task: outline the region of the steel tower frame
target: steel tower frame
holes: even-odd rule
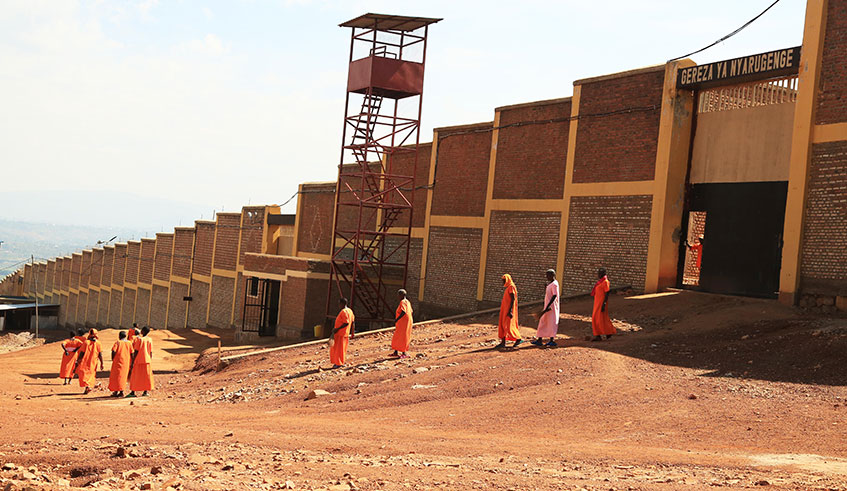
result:
[[[358,322],[373,327],[393,323],[395,297],[390,285],[406,288],[412,227],[412,214],[418,153],[428,26],[442,19],[371,14],[366,14],[339,26],[351,28],[348,80],[342,134],[342,144],[335,198],[330,281],[326,310],[328,323],[338,313],[333,301],[346,296]],[[412,175],[398,174],[393,158],[402,153],[413,154]],[[354,60],[357,53],[364,53],[363,57]],[[400,103],[407,98],[414,104]],[[382,108],[386,100],[389,108]]]

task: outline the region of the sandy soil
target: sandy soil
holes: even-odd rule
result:
[[[688,293],[612,298],[611,312],[622,334],[597,344],[584,339],[590,328],[588,299],[564,303],[557,348],[524,347],[495,351],[494,317],[484,316],[456,324],[435,324],[415,330],[410,360],[389,359],[390,334],[357,337],[351,342],[349,366],[330,371],[326,346],[301,347],[237,360],[216,373],[214,354],[202,357],[193,371],[196,355],[218,341],[206,332],[154,332],[157,390],[148,398],[114,400],[101,390],[83,397],[77,384],[66,388],[56,377],[61,352],[55,343],[0,355],[1,393],[0,485],[13,489],[82,486],[106,489],[612,489],[847,489],[847,319],[813,318],[774,302]],[[531,316],[521,311],[524,336],[532,337]],[[305,401],[314,389],[331,394]],[[109,346],[115,332],[103,332]]]

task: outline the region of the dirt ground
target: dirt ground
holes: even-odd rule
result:
[[[220,371],[211,370],[217,358],[208,352],[194,367],[197,353],[216,345],[218,333],[229,343],[228,332],[158,331],[154,333],[156,389],[151,397],[115,400],[102,390],[83,397],[77,383],[67,388],[56,378],[61,352],[54,342],[0,355],[0,431],[0,489],[49,489],[72,486],[106,489],[422,489],[583,489],[590,490],[741,489],[847,489],[847,319],[812,317],[773,302],[685,292],[611,299],[611,313],[621,333],[608,341],[588,343],[590,300],[564,302],[557,347],[496,350],[494,316],[484,316],[453,324],[435,324],[415,329],[410,360],[389,359],[390,334],[361,336],[351,341],[347,368],[330,371],[326,345],[296,348],[240,359]],[[522,310],[523,334],[533,336],[532,317]],[[305,398],[315,388],[331,393],[311,400]],[[104,331],[106,350],[116,332]]]

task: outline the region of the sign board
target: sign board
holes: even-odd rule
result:
[[[795,74],[799,72],[801,46],[798,46],[759,54],[678,69],[677,80],[677,88],[684,89],[700,89],[720,85],[724,85],[766,79]]]

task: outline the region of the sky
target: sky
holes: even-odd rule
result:
[[[573,80],[658,64],[705,46],[748,21],[773,0],[749,0],[465,1],[454,0],[386,1],[233,0],[229,1],[157,0],[0,0],[0,199],[0,218],[98,226],[116,225],[158,231],[250,204],[282,204],[295,193],[299,182],[335,180],[340,149],[350,31],[337,25],[366,12],[437,17],[445,19],[430,28],[421,141],[431,141],[432,128],[492,120],[495,106],[571,96]],[[802,44],[805,1],[783,0],[736,37],[692,58],[699,64]],[[282,210],[293,214],[296,199]]]

